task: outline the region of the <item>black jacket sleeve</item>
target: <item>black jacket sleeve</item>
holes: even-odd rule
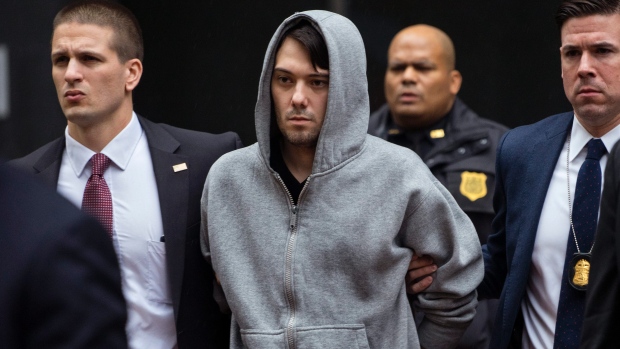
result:
[[[620,281],[618,273],[618,239],[620,232],[617,218],[620,213],[620,207],[618,203],[618,187],[620,160],[619,142],[613,149],[606,167],[604,187],[600,209],[599,223],[592,255],[590,278],[586,298],[586,303],[580,348],[608,348],[617,347],[617,332],[620,327]]]
[[[54,191],[23,173],[0,164],[0,348],[127,348],[127,340],[125,332],[126,314],[126,305],[122,294],[120,270],[111,239],[99,224],[85,215]]]

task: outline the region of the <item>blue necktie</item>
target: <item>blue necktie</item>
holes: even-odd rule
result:
[[[588,152],[586,158],[579,171],[576,184],[574,202],[572,212],[572,217],[575,233],[579,247],[581,253],[589,253],[593,243],[597,225],[602,175],[599,160],[607,151],[601,139],[591,139],[587,145]],[[585,292],[573,288],[569,283],[571,271],[574,266],[573,256],[577,251],[572,229],[569,229],[566,257],[560,292],[554,341],[554,349],[578,348],[583,319],[585,303]]]

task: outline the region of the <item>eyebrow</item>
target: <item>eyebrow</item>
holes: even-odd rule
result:
[[[88,55],[98,57],[100,57],[100,54],[94,51],[90,50],[76,50],[77,55]],[[51,56],[53,57],[67,54],[68,50],[64,48],[51,52]]]
[[[607,41],[600,41],[602,42],[597,42],[591,45],[588,45],[587,48],[613,48],[617,46]],[[582,47],[578,45],[567,44],[561,47],[562,52],[576,49],[580,49]]]
[[[409,61],[401,60],[390,60],[388,61],[388,65],[392,66],[393,65],[397,66],[402,65],[429,65],[433,66],[437,65],[432,61],[427,59],[422,59],[418,60],[413,60]]]
[[[316,72],[308,75],[311,77],[320,77],[329,78],[329,73],[324,73]],[[274,69],[274,73],[276,71],[282,72],[288,74],[293,74],[292,72],[284,68],[279,67],[275,67]]]
[[[59,50],[52,51],[51,55],[52,57],[66,54],[67,52],[67,50],[65,49],[57,49]]]

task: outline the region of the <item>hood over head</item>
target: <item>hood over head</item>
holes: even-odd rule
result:
[[[345,17],[326,11],[315,10],[296,13],[285,20],[276,31],[269,44],[264,61],[259,86],[258,99],[255,110],[255,125],[261,154],[268,165],[271,152],[270,145],[271,122],[276,123],[271,100],[271,81],[276,55],[277,46],[285,32],[303,19],[308,20],[324,38],[327,47],[329,59],[329,87],[326,113],[316,148],[312,174],[324,172],[342,163],[356,154],[361,150],[365,140],[369,116],[369,102],[366,71],[366,57],[363,41],[359,32],[353,23]]]

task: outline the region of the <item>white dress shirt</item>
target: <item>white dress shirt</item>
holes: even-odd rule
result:
[[[113,205],[113,240],[121,268],[124,295],[128,306],[128,321],[126,327],[130,348],[170,349],[176,346],[176,333],[173,310],[166,269],[165,243],[159,241],[163,235],[163,227],[156,182],[147,139],[134,112],[131,121],[101,152],[110,158],[112,162],[103,175],[111,192]],[[66,147],[63,154],[60,170],[57,191],[80,208],[84,190],[92,171],[92,166],[89,160],[95,153],[72,138],[66,129]]]
[[[523,300],[521,306],[524,319],[524,329],[522,338],[523,348],[553,348],[557,312],[568,239],[574,240],[569,233],[570,228],[567,179],[567,139],[560,154],[553,173],[543,206],[535,240],[530,275],[526,289],[526,295]],[[592,137],[574,116],[571,133],[570,148],[568,155],[571,199],[574,203],[576,182],[579,170],[587,155],[586,144]],[[619,125],[600,138],[609,152],[620,137],[620,125]],[[605,154],[600,161],[601,170],[603,175],[608,156]],[[589,252],[591,247],[579,245],[581,252]]]

